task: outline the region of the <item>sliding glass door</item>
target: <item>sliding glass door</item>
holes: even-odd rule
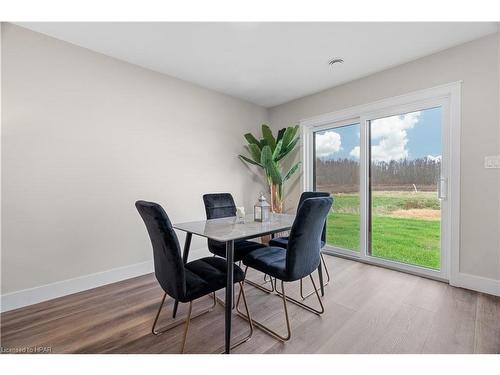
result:
[[[369,229],[369,239],[368,254],[374,257],[432,269],[440,270],[441,254],[441,206],[438,194],[438,187],[441,176],[442,144],[442,111],[441,106],[417,111],[369,120]]]
[[[448,266],[450,246],[450,204],[448,200],[449,146],[449,105],[446,97],[364,112],[355,117],[333,121],[310,127],[304,134],[305,172],[305,190],[328,191],[334,198],[333,208],[327,220],[327,251],[356,258],[369,262],[444,279],[448,277]]]
[[[359,252],[360,246],[360,190],[359,157],[353,154],[352,149],[359,149],[360,129],[360,123],[342,124],[338,126],[320,131],[314,133],[314,190],[331,192],[334,196],[333,211],[328,217],[327,228],[327,244],[340,249]]]

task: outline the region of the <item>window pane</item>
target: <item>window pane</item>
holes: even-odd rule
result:
[[[333,207],[327,221],[327,245],[359,252],[360,226],[359,157],[360,124],[353,124],[314,133],[315,162],[314,169],[314,187],[316,191],[324,191],[332,193],[334,198]]]
[[[369,251],[373,256],[434,269],[440,269],[440,222],[441,218],[440,203],[437,193],[437,186],[440,176],[442,148],[441,143],[441,107],[377,119],[370,122],[370,242]]]

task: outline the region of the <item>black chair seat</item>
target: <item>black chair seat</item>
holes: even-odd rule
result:
[[[237,262],[241,260],[248,254],[254,250],[261,248],[263,245],[259,243],[251,241],[244,240],[234,241],[234,261]],[[225,258],[226,254],[226,243],[212,240],[208,240],[208,247],[210,252],[221,257]]]
[[[278,237],[273,239],[269,242],[269,246],[273,246],[278,247],[287,248],[288,244],[288,236],[283,236],[285,237]],[[321,247],[322,249],[325,245],[325,241],[321,241]]]
[[[261,248],[253,251],[244,258],[243,257],[243,262],[245,265],[281,280],[287,281],[288,277],[286,273],[286,260],[287,254],[286,249],[279,247],[261,247]]]
[[[208,294],[226,287],[227,273],[226,274],[227,266],[225,259],[214,257],[206,257],[188,263],[185,265],[186,287],[186,294],[178,299],[181,302],[188,302],[196,299]],[[244,280],[244,272],[234,263],[234,275],[233,277],[234,283],[240,282]]]
[[[280,247],[284,248],[286,249],[288,245],[288,236],[284,236],[286,237],[278,237],[274,238],[269,242],[269,246]]]
[[[327,215],[332,205],[332,198],[328,197],[315,197],[305,199],[300,206],[296,217],[290,231],[290,235],[287,240],[287,247],[277,246],[264,247],[253,251],[242,259],[245,265],[286,282],[295,281],[309,275],[320,266],[321,256],[321,236],[324,231],[325,221]]]

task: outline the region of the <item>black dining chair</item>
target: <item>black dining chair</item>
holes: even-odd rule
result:
[[[304,200],[309,198],[324,197],[329,197],[331,193],[323,192],[303,192],[299,199],[298,208]],[[289,236],[286,236],[274,238],[269,242],[269,246],[275,246],[280,247],[287,248]],[[323,285],[323,287],[328,285],[330,281],[330,275],[322,252],[320,252],[321,259],[323,267],[325,271],[327,278],[326,282]],[[326,242],[326,219],[321,236],[321,249],[325,246]],[[303,282],[304,281],[300,280],[300,294],[303,300],[315,293],[313,291],[304,296],[303,289]]]
[[[274,287],[283,300],[287,330],[287,336],[282,336],[260,322],[253,320],[254,325],[281,341],[288,341],[291,336],[291,330],[287,307],[287,301],[297,305],[319,316],[325,311],[313,278],[312,274],[318,267],[320,263],[321,235],[326,218],[331,208],[333,201],[332,197],[306,198],[299,207],[298,212],[290,232],[287,248],[270,246],[255,250],[243,258],[243,262],[246,267],[245,274],[250,267],[267,274],[276,280],[281,280],[281,292],[278,291],[277,285]],[[291,282],[299,280],[308,276],[311,281],[320,306],[319,310],[305,304],[285,295],[285,282]],[[248,320],[252,319],[239,310],[239,303],[243,288],[241,288],[237,303],[237,311],[239,315]]]
[[[135,205],[145,224],[153,247],[154,268],[156,278],[164,292],[161,302],[152,327],[152,334],[159,335],[185,322],[184,334],[182,340],[181,353],[184,352],[189,325],[191,320],[213,310],[216,304],[215,291],[226,288],[227,264],[224,259],[216,257],[206,257],[184,264],[177,236],[166,213],[160,205],[153,202],[137,201]],[[157,331],[156,326],[167,295],[179,302],[189,303],[187,318],[169,325]],[[209,308],[192,315],[192,307],[193,301],[209,294],[213,294],[213,304]],[[240,267],[234,264],[234,283],[240,283],[240,289],[245,276]],[[250,334],[232,346],[235,347],[245,342],[252,336],[253,330],[252,320],[249,318]],[[244,290],[239,290],[243,298],[247,314],[249,313]]]
[[[203,195],[203,198],[207,220],[236,216],[236,206],[233,198],[230,193],[211,193]],[[262,244],[254,241],[242,240],[238,240],[234,242],[234,261],[239,262],[248,254],[252,251],[261,248]],[[226,244],[208,238],[208,250],[215,255],[225,258],[226,256]],[[261,285],[247,279],[247,283],[264,291],[269,293],[274,291],[271,279],[271,289],[268,289]]]

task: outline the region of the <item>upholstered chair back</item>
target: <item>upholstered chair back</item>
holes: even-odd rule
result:
[[[203,195],[203,199],[205,207],[207,220],[227,217],[236,216],[236,208],[235,203],[231,194],[229,193],[215,193],[213,194],[207,194]]]
[[[286,273],[289,275],[290,279],[297,280],[309,275],[318,268],[320,261],[321,236],[327,216],[332,206],[333,200],[331,197],[305,198],[299,207],[291,230],[288,242],[286,261]]]
[[[135,205],[145,224],[152,244],[154,261],[155,275],[159,283],[166,293],[175,299],[178,299],[185,294],[186,289],[185,272],[178,240],[168,216],[164,210],[160,205],[153,202],[137,201]]]
[[[329,197],[331,193],[323,192],[303,192],[300,197],[298,207],[300,207],[301,203],[306,199],[310,198],[323,197]],[[326,244],[326,219],[321,236],[321,241]]]

